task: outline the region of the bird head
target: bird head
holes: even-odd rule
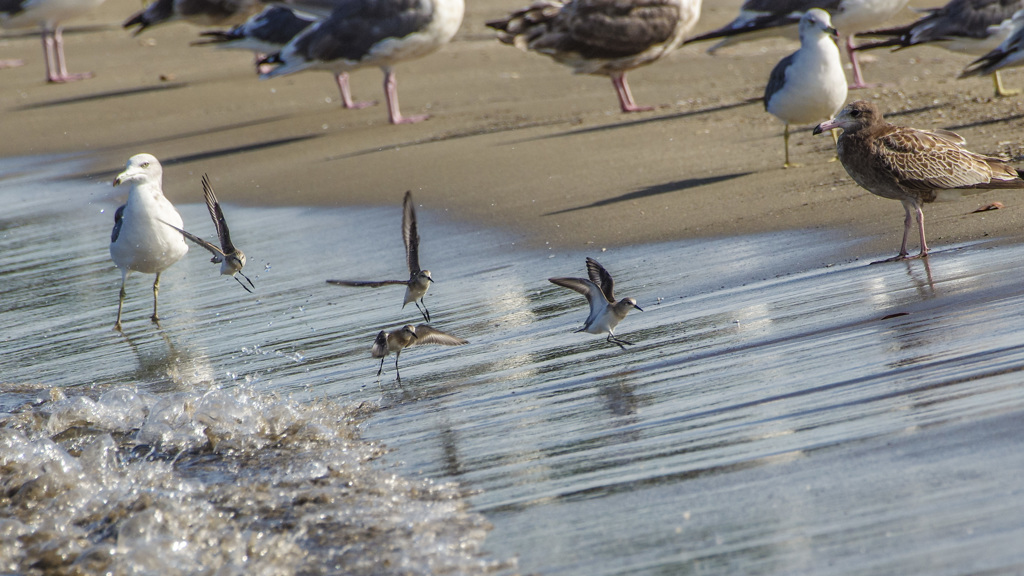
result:
[[[417,275],[417,279],[424,279],[430,282],[434,282],[434,281],[429,270],[421,270]]]
[[[637,304],[636,300],[630,297],[626,297],[620,301],[624,308],[634,308],[638,310],[643,311],[643,309]]]
[[[149,154],[138,154],[130,158],[126,165],[126,169],[113,180],[113,187],[127,182],[148,181],[160,181],[162,177],[162,168],[158,160],[153,156]]]
[[[848,104],[834,119],[818,124],[812,133],[816,135],[828,130],[841,127],[845,132],[851,132],[883,120],[881,113],[873,103],[863,100],[859,100]]]
[[[800,20],[799,27],[800,37],[803,38],[813,30],[817,30],[826,35],[830,36],[834,39],[838,39],[838,32],[832,25],[829,13],[819,8],[812,8],[803,14]]]
[[[407,325],[403,327],[402,331],[410,335],[413,339],[417,338],[415,325]]]

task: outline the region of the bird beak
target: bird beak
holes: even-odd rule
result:
[[[122,178],[123,174],[116,176],[113,182],[113,186],[116,187],[120,185],[122,181]]]
[[[832,27],[828,27],[825,31],[838,43],[839,34],[836,28]]]
[[[635,304],[634,307],[635,308],[640,311],[643,312],[643,310],[640,306]]]
[[[834,119],[828,121],[820,123],[815,127],[813,131],[813,135],[819,135],[825,131],[840,127],[839,123]]]

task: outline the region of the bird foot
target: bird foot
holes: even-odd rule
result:
[[[883,85],[880,83],[870,83],[861,82],[848,85],[848,90],[868,89],[872,89],[881,87]]]
[[[633,104],[621,105],[621,110],[623,113],[642,112],[652,111],[655,110],[655,106],[640,106]]]
[[[871,262],[871,265],[891,262],[895,262],[925,258],[928,256],[928,253],[923,252],[914,256],[910,256],[906,254],[899,254],[893,257],[873,262]]]
[[[1019,89],[1003,89],[995,91],[995,97],[1000,98],[1010,97],[1020,95],[1023,91]]]
[[[344,109],[357,110],[377,105],[379,103],[376,101],[354,101],[346,103],[344,101],[342,105]]]
[[[123,332],[121,323],[119,322],[118,322],[113,326],[113,330],[117,332]]]
[[[411,124],[421,122],[428,119],[431,115],[426,114],[422,115],[408,116],[404,116],[390,117],[390,124]]]
[[[91,78],[95,75],[91,72],[87,72],[85,73],[73,73],[47,76],[47,82],[52,83],[68,83]]]
[[[788,163],[784,163],[783,168],[786,169],[793,168],[802,167],[802,164],[796,163],[790,163],[786,162]]]
[[[828,161],[828,163],[833,163],[839,161],[839,160],[838,156],[832,156]]]

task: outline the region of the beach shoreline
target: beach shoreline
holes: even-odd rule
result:
[[[659,104],[655,112],[619,114],[611,84],[603,77],[579,76],[541,56],[522,52],[496,42],[483,22],[519,6],[490,0],[470,4],[457,39],[436,54],[396,67],[403,113],[432,113],[431,120],[407,127],[387,124],[379,69],[365,69],[351,74],[355,98],[379,102],[363,110],[343,110],[329,73],[309,72],[266,81],[256,79],[252,54],[189,46],[201,29],[180,22],[156,27],[135,38],[118,25],[139,6],[136,2],[109,0],[95,14],[69,25],[66,42],[71,71],[95,70],[94,79],[65,85],[45,84],[37,33],[7,30],[0,39],[0,58],[25,60],[23,66],[0,71],[0,157],[70,154],[86,156],[89,171],[65,176],[107,183],[133,153],[154,153],[165,166],[165,192],[174,203],[200,200],[199,176],[208,172],[222,202],[278,206],[399,205],[405,190],[412,190],[419,205],[462,220],[521,233],[528,245],[575,249],[805,229],[832,229],[863,240],[845,259],[892,255],[899,246],[904,212],[898,203],[876,197],[855,185],[832,157],[832,141],[801,126],[794,134],[791,151],[798,168],[782,169],[782,123],[764,111],[759,98],[772,66],[796,47],[783,39],[744,44],[708,57],[705,45],[688,45],[664,60],[629,74],[638,104]],[[892,53],[870,53],[865,74],[882,87],[852,92],[850,97],[878,101],[894,123],[956,130],[977,153],[1020,155],[1024,102],[1020,97],[995,99],[989,79],[954,80],[969,58],[930,46]],[[1024,220],[1024,197],[1015,191],[998,191],[925,207],[931,247],[989,237],[1021,237]],[[706,6],[697,33],[720,25],[735,16],[740,0]],[[997,200],[1005,209],[973,214],[974,210]],[[1006,74],[1009,86],[1024,85],[1024,74]]]

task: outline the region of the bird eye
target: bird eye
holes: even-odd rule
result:
[[[149,162],[143,162],[141,165],[142,168],[148,168],[150,164]]]
[[[850,115],[855,118],[860,116],[861,115],[861,111],[857,109],[855,109],[851,111]]]

